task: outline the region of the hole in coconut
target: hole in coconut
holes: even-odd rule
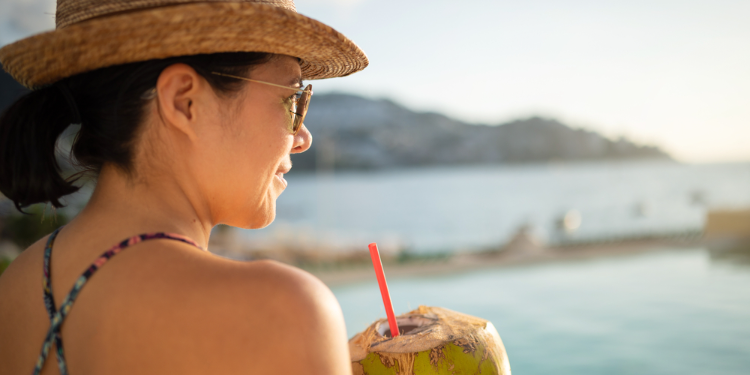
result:
[[[425,318],[421,316],[409,316],[407,317],[401,317],[397,318],[397,323],[400,336],[401,335],[409,335],[418,332],[418,328],[434,323],[433,319]],[[392,337],[389,322],[385,321],[380,324],[377,329],[378,334],[385,337],[390,338]]]

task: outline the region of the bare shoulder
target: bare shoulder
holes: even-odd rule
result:
[[[247,322],[243,332],[238,332],[237,339],[243,342],[250,338],[255,342],[249,345],[255,347],[263,361],[256,361],[254,367],[260,371],[261,362],[265,368],[258,373],[274,373],[343,374],[351,371],[344,320],[339,304],[330,289],[318,279],[305,271],[273,261],[259,261],[239,264],[234,275],[221,281],[224,286],[217,286],[227,291],[217,303],[238,310],[235,319]]]
[[[161,307],[168,313],[158,318],[164,322],[158,325],[167,331],[153,339],[161,343],[154,346],[172,349],[163,352],[162,363],[172,362],[168,369],[182,368],[181,373],[244,373],[251,369],[253,373],[350,374],[351,370],[343,315],[334,295],[327,286],[314,276],[302,270],[273,261],[238,262],[205,253],[192,257],[172,259],[169,273],[163,276],[169,279],[168,298],[173,304]],[[170,361],[164,362],[165,356],[170,357]],[[180,345],[176,351],[174,345]]]
[[[174,241],[148,241],[122,252],[112,259],[86,283],[61,329],[69,366],[84,372],[119,374],[132,373],[150,374],[163,373],[199,374],[214,373],[312,374],[351,374],[344,320],[339,305],[331,291],[319,280],[305,271],[273,261],[240,262],[225,259]],[[35,360],[48,323],[41,296],[42,255],[44,244],[41,240],[19,256],[0,278],[0,295],[7,304],[0,304],[0,314],[5,324],[0,324],[1,357],[21,369]],[[65,254],[62,246],[56,259],[61,271],[57,272],[59,300],[89,263],[90,255],[83,256],[71,267],[64,266],[73,253]]]
[[[319,324],[336,322],[343,320],[338,303],[329,288],[314,276],[303,270],[270,260],[247,262],[238,262],[221,259],[212,271],[216,273],[210,288],[221,292],[212,294],[215,303],[227,303],[236,309],[252,312],[256,315],[271,319],[292,319],[297,322],[315,322]]]
[[[40,240],[19,255],[0,276],[0,362],[7,373],[17,373],[28,372],[38,354],[41,342],[29,339],[42,337],[47,329],[44,324],[48,321],[42,300],[42,258],[45,240]]]
[[[26,288],[31,286],[30,281],[34,281],[33,286],[38,287],[41,285],[40,277],[42,273],[42,262],[44,249],[44,245],[48,236],[45,236],[25,250],[9,265],[0,278],[0,298],[6,301],[10,298],[10,294],[17,295],[21,295],[26,292]]]
[[[279,305],[293,309],[305,309],[311,313],[322,312],[328,316],[331,308],[339,310],[338,304],[329,288],[317,278],[309,273],[300,269],[271,260],[250,262],[238,262],[235,274],[229,278],[239,277],[244,281],[240,283],[229,282],[234,287],[228,290],[234,293],[260,293],[269,299],[267,302],[270,307]],[[257,309],[258,305],[250,307]],[[317,311],[322,309],[326,311]]]

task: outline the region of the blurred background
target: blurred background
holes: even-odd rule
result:
[[[686,373],[745,374],[750,366],[750,74],[750,2],[737,0],[489,1],[298,0],[298,12],[332,25],[365,49],[372,65],[351,77],[312,82],[315,93],[306,122],[315,139],[310,151],[294,157],[287,190],[278,200],[277,220],[266,229],[250,231],[217,226],[210,249],[223,256],[245,260],[270,258],[303,267],[329,284],[341,303],[350,337],[385,315],[366,248],[369,242],[379,243],[397,314],[425,304],[444,307],[491,320],[505,342],[513,371],[518,374],[682,374]],[[54,213],[42,206],[33,207],[34,216],[18,215],[6,199],[1,202],[0,271],[26,246],[74,216],[86,202],[91,185]],[[0,4],[0,46],[54,27],[53,0],[3,0]],[[0,109],[8,105],[25,91],[5,73],[0,77]]]

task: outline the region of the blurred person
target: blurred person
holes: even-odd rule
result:
[[[32,204],[48,202],[60,208],[61,198],[78,190],[75,176],[63,177],[54,152],[59,137],[70,124],[80,124],[71,152],[75,162],[98,178],[88,205],[69,223],[26,249],[0,277],[0,373],[141,374],[181,373],[343,374],[351,372],[343,314],[331,291],[310,273],[271,261],[237,262],[207,253],[210,231],[218,223],[244,228],[262,228],[275,220],[275,201],[287,185],[283,175],[291,169],[290,153],[305,152],[313,140],[303,121],[313,90],[301,80],[345,76],[367,67],[367,57],[353,42],[326,25],[296,13],[292,0],[260,0],[204,2],[186,0],[118,1],[57,0],[56,30],[29,37],[0,49],[0,62],[13,77],[33,91],[17,100],[0,118],[0,189],[20,210]]]

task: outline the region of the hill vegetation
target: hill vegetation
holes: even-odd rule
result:
[[[373,100],[346,94],[315,95],[305,123],[313,133],[315,141],[310,152],[292,156],[295,169],[311,169],[319,166],[340,169],[360,169],[446,165],[521,163],[535,163],[557,161],[640,159],[670,159],[669,155],[656,147],[639,145],[623,138],[612,140],[592,131],[572,128],[556,120],[538,117],[521,119],[498,125],[478,125],[461,122],[437,113],[421,113],[412,111],[389,100]]]

